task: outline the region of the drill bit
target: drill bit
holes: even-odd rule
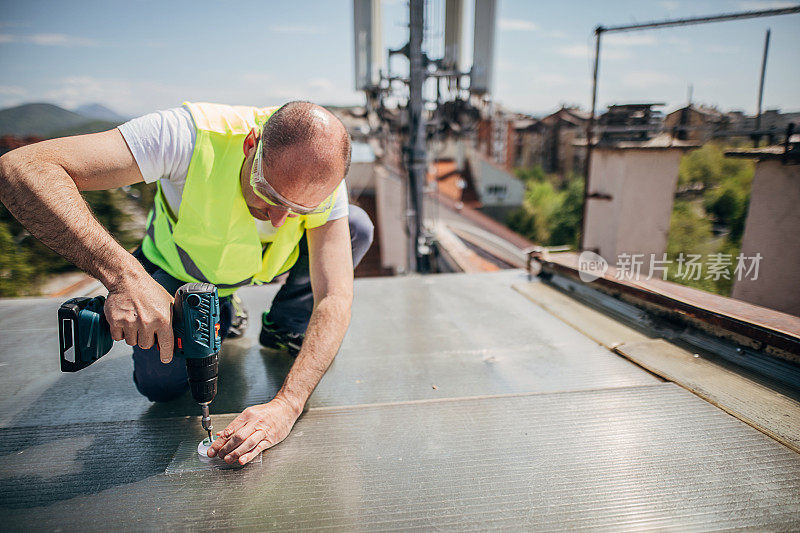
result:
[[[200,405],[202,413],[201,423],[202,427],[208,432],[209,443],[213,441],[212,434],[213,426],[211,422],[208,403],[202,403]]]

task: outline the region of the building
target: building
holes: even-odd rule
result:
[[[783,134],[791,122],[797,125],[800,121],[800,112],[782,113],[777,109],[771,109],[763,111],[759,121],[756,116],[745,115],[743,111],[736,110],[727,112],[720,110],[715,107],[692,103],[673,111],[667,115],[664,121],[664,129],[672,133],[676,138],[704,143],[714,139],[750,138],[756,129],[764,134],[777,136]]]
[[[427,176],[428,184],[434,184],[439,194],[463,205],[475,208],[482,206],[480,202],[469,167],[460,167],[455,159],[442,159],[433,162],[430,166]]]
[[[695,104],[690,104],[668,114],[664,121],[664,128],[671,133],[678,139],[695,141],[704,143],[723,133],[727,133],[735,129],[742,131],[752,128],[753,122],[744,116],[742,112],[725,113],[714,107]]]
[[[585,139],[585,132],[589,114],[574,107],[562,107],[559,110],[541,119],[535,119],[531,117],[522,117],[515,121],[514,166],[526,168],[541,166],[545,172],[558,174],[565,176],[571,173],[582,173],[585,162],[585,146],[575,145],[579,141]]]
[[[523,182],[512,173],[504,167],[499,165],[479,152],[472,150],[466,153],[466,170],[472,181],[477,192],[481,205],[481,211],[499,221],[504,222],[508,214],[521,206],[523,202],[525,188]]]
[[[519,115],[508,112],[498,106],[492,106],[488,116],[479,120],[476,129],[475,145],[476,149],[498,166],[510,171],[515,165],[515,148],[516,144],[515,133],[515,121]]]
[[[598,127],[601,133],[600,141],[607,143],[617,141],[647,141],[663,130],[663,113],[656,108],[666,105],[662,103],[632,103],[625,104],[610,105],[607,111],[598,118]]]

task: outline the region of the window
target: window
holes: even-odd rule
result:
[[[494,196],[500,199],[504,199],[507,194],[507,185],[491,185],[486,188],[486,194],[490,196]]]

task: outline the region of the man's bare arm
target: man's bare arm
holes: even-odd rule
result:
[[[348,219],[345,217],[308,231],[308,240],[310,259],[310,271],[315,305],[302,347],[278,395],[289,401],[299,413],[334,359],[349,325],[353,292],[353,268]]]
[[[95,190],[111,188],[143,181],[139,170],[119,131],[115,129],[104,133],[51,140],[26,146],[5,154],[0,160],[0,175],[3,181],[0,190],[0,199],[14,216],[39,240],[80,268],[96,277],[109,288],[118,284],[122,265],[130,265],[135,261],[96,220],[78,190]]]
[[[165,356],[172,353],[172,334],[165,325],[169,325],[170,315],[163,305],[171,297],[153,281],[136,259],[119,244],[94,217],[79,191],[109,189],[142,181],[140,170],[119,130],[115,129],[106,132],[51,140],[16,149],[0,157],[0,200],[26,229],[46,245],[86,272],[100,280],[110,291],[106,312],[113,338],[146,348],[152,346],[156,333]],[[149,299],[157,303],[144,303]]]
[[[264,450],[282,441],[289,433],[308,399],[335,357],[349,324],[353,291],[353,268],[348,219],[342,218],[308,231],[308,239],[310,258],[310,269],[315,305],[302,347],[282,387],[274,399],[268,403],[249,407],[230,424],[213,443],[208,453],[212,457],[217,454],[229,463],[237,461],[241,464],[247,463]]]

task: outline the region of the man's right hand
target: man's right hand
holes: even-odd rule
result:
[[[131,346],[138,345],[144,349],[151,348],[157,342],[162,363],[168,363],[172,360],[173,352],[172,308],[173,297],[149,275],[145,275],[122,279],[119,284],[109,288],[109,293],[104,308],[105,316],[110,327],[111,335],[114,340],[124,340]]]

